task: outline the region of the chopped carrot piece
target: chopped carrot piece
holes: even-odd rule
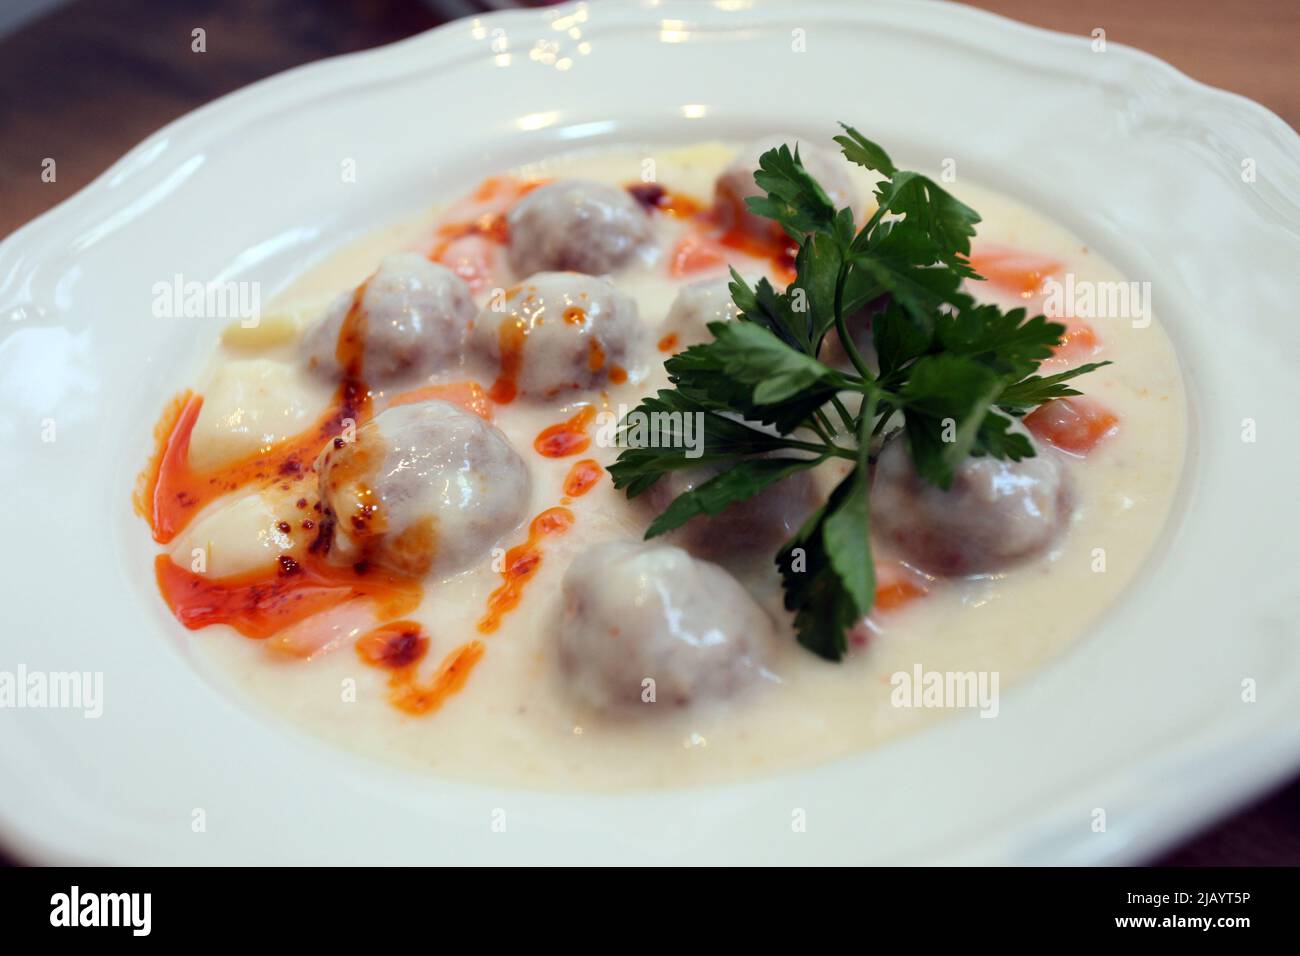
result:
[[[858,648],[867,646],[875,636],[883,632],[879,617],[902,608],[929,593],[929,584],[932,579],[921,573],[896,562],[887,562],[875,565],[877,585],[871,613],[859,619],[847,634],[848,644]]]
[[[428,255],[429,259],[447,267],[459,276],[470,288],[472,292],[478,292],[486,287],[494,271],[498,241],[484,234],[475,233],[450,237],[439,242]]]
[[[1053,319],[1068,326],[1060,345],[1054,349],[1052,357],[1046,360],[1044,364],[1059,365],[1072,365],[1096,355],[1102,348],[1101,341],[1092,326],[1077,320],[1065,319]]]
[[[1061,272],[1062,264],[1052,259],[1008,247],[986,246],[973,250],[970,258],[971,266],[993,286],[1003,291],[1012,293],[1024,298],[1031,298],[1041,293],[1045,279]]]
[[[512,192],[516,187],[517,182],[514,177],[505,175],[487,177],[478,186],[473,196],[474,200],[486,203],[504,193]]]
[[[725,266],[727,260],[725,249],[713,240],[694,234],[688,234],[680,240],[670,256],[669,268],[671,276],[680,277]]]
[[[889,564],[876,566],[877,583],[873,611],[884,612],[896,610],[918,598],[927,595],[929,590],[923,577],[899,565]]]
[[[1118,417],[1095,401],[1082,397],[1073,397],[1047,402],[1025,417],[1024,422],[1029,431],[1040,439],[1064,451],[1078,455],[1086,455],[1105,439],[1118,430]]]
[[[520,180],[512,176],[493,176],[483,181],[473,193],[455,202],[444,214],[435,230],[433,244],[427,258],[453,269],[476,293],[486,288],[492,280],[500,247],[508,242],[507,212],[517,201],[546,180]]]
[[[771,278],[782,285],[787,285],[796,279],[795,263],[798,247],[775,222],[770,222],[771,231],[764,235],[756,236],[740,228],[731,228],[718,237],[718,243],[723,247],[734,250],[756,259],[767,260],[772,272]]]
[[[487,421],[492,421],[494,414],[494,404],[480,385],[472,380],[450,383],[430,385],[401,393],[393,397],[388,406],[392,407],[432,400],[442,400],[456,405],[477,415]]]
[[[551,180],[545,179],[522,180],[510,175],[495,175],[483,180],[470,197],[470,202],[487,206],[506,204],[512,203],[537,187]]]
[[[1067,329],[1061,343],[1054,352],[1056,358],[1071,359],[1083,358],[1095,354],[1100,348],[1100,341],[1094,329],[1088,323],[1076,322],[1066,322]]]
[[[874,608],[882,612],[895,610],[928,593],[925,589],[905,578],[882,585],[878,585],[875,597]]]

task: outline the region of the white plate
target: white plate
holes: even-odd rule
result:
[[[96,721],[62,710],[0,710],[0,842],[27,859],[147,863],[524,861],[1111,862],[1142,859],[1300,764],[1297,441],[1300,272],[1300,139],[1275,116],[1241,98],[1200,86],[1149,55],[1041,31],[960,7],[916,2],[775,4],[734,2],[594,4],[465,20],[387,48],[291,71],[203,108],[149,138],[87,189],[0,244],[0,469],[6,506],[0,669],[103,671],[104,715]],[[957,159],[959,175],[1000,188],[1055,217],[1137,279],[1148,280],[1186,372],[1191,411],[1190,453],[1176,512],[1157,554],[1123,600],[1065,657],[1004,697],[1000,720],[956,719],[881,749],[805,772],[715,789],[602,796],[505,791],[407,774],[342,753],[226,697],[191,667],[190,646],[219,636],[184,631],[166,615],[150,575],[154,545],[127,503],[163,399],[189,382],[216,329],[151,316],[152,286],[173,276],[257,280],[273,291],[330,247],[474,182],[483,172],[579,144],[734,137],[778,127],[825,139],[840,118],[854,123],[911,165]],[[341,183],[342,160],[356,160],[357,182]],[[1258,441],[1241,441],[1244,418],[1257,421]],[[1093,809],[1106,810],[1106,832],[1093,832]],[[1246,679],[1257,681],[1257,702],[1241,700]],[[794,809],[807,812],[806,833],[791,828]]]

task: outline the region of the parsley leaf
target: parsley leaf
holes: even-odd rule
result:
[[[797,639],[804,647],[828,660],[839,660],[847,652],[847,633],[867,610],[874,593],[874,569],[869,557],[849,571],[849,582],[842,576],[831,556],[831,549],[844,548],[856,537],[850,550],[863,551],[858,542],[868,542],[863,526],[855,529],[856,518],[866,519],[855,500],[865,496],[865,478],[856,471],[841,482],[824,505],[814,513],[800,530],[778,553],[777,564],[783,579],[785,607],[794,613]],[[851,555],[847,549],[837,553],[841,565],[851,562]],[[860,597],[866,597],[866,604],[860,603]]]
[[[916,362],[911,375],[901,390],[905,432],[918,474],[941,488],[949,488],[956,468],[970,453],[991,403],[1001,390],[1003,382],[993,371],[974,359],[949,353],[925,356]]]
[[[732,504],[747,499],[773,484],[817,464],[815,459],[752,458],[736,461],[726,470],[679,496],[652,522],[646,533],[647,538],[654,537],[681,526],[695,516],[719,514]]]
[[[828,229],[835,217],[836,211],[826,192],[804,168],[799,160],[797,144],[793,151],[786,145],[782,145],[761,155],[759,168],[754,175],[755,182],[768,195],[746,198],[746,204],[750,212],[773,220],[782,226],[793,239],[800,242],[808,233]]]
[[[1063,383],[1078,376],[1110,364],[1109,360],[1085,364],[1060,373],[1044,377],[1030,376],[1003,389],[997,398],[997,405],[1015,413],[1027,410],[1054,399],[1082,394],[1078,391]]]
[[[790,398],[831,377],[833,371],[816,359],[793,349],[767,330],[752,322],[721,322],[710,324],[709,328],[716,340],[707,346],[717,358],[724,372],[739,382],[753,387],[752,400],[755,404],[769,404]]]

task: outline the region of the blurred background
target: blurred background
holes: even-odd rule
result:
[[[81,189],[136,143],[165,124],[208,101],[267,76],[318,59],[389,43],[454,19],[502,8],[547,5],[541,0],[0,0],[0,237]],[[1103,27],[1108,41],[1139,47],[1169,62],[1197,80],[1247,96],[1274,111],[1295,128],[1300,127],[1300,0],[994,0],[972,0],[972,4],[1034,25],[1081,35]],[[1300,865],[1300,779],[1153,863],[1174,865]],[[191,29],[205,28],[208,48],[202,57],[191,54]],[[58,159],[58,182],[41,182],[41,160],[49,156]]]

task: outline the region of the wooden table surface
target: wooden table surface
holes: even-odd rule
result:
[[[319,58],[387,43],[439,24],[446,16],[416,0],[79,0],[34,21],[0,41],[0,221],[1,236],[80,189],[137,142],[171,120],[212,99],[268,75]],[[1295,127],[1300,127],[1300,0],[974,0],[974,5],[1044,27],[1084,35],[1101,26],[1110,41],[1136,46],[1163,58],[1198,80],[1238,92],[1262,103]],[[1299,778],[1274,795],[1241,812],[1156,862],[1175,865],[1300,865],[1300,782]],[[208,49],[201,57],[190,52],[190,31],[198,25],[206,29]],[[41,182],[41,163],[46,156],[57,159],[57,183]],[[460,10],[473,6],[472,0],[455,0]]]

